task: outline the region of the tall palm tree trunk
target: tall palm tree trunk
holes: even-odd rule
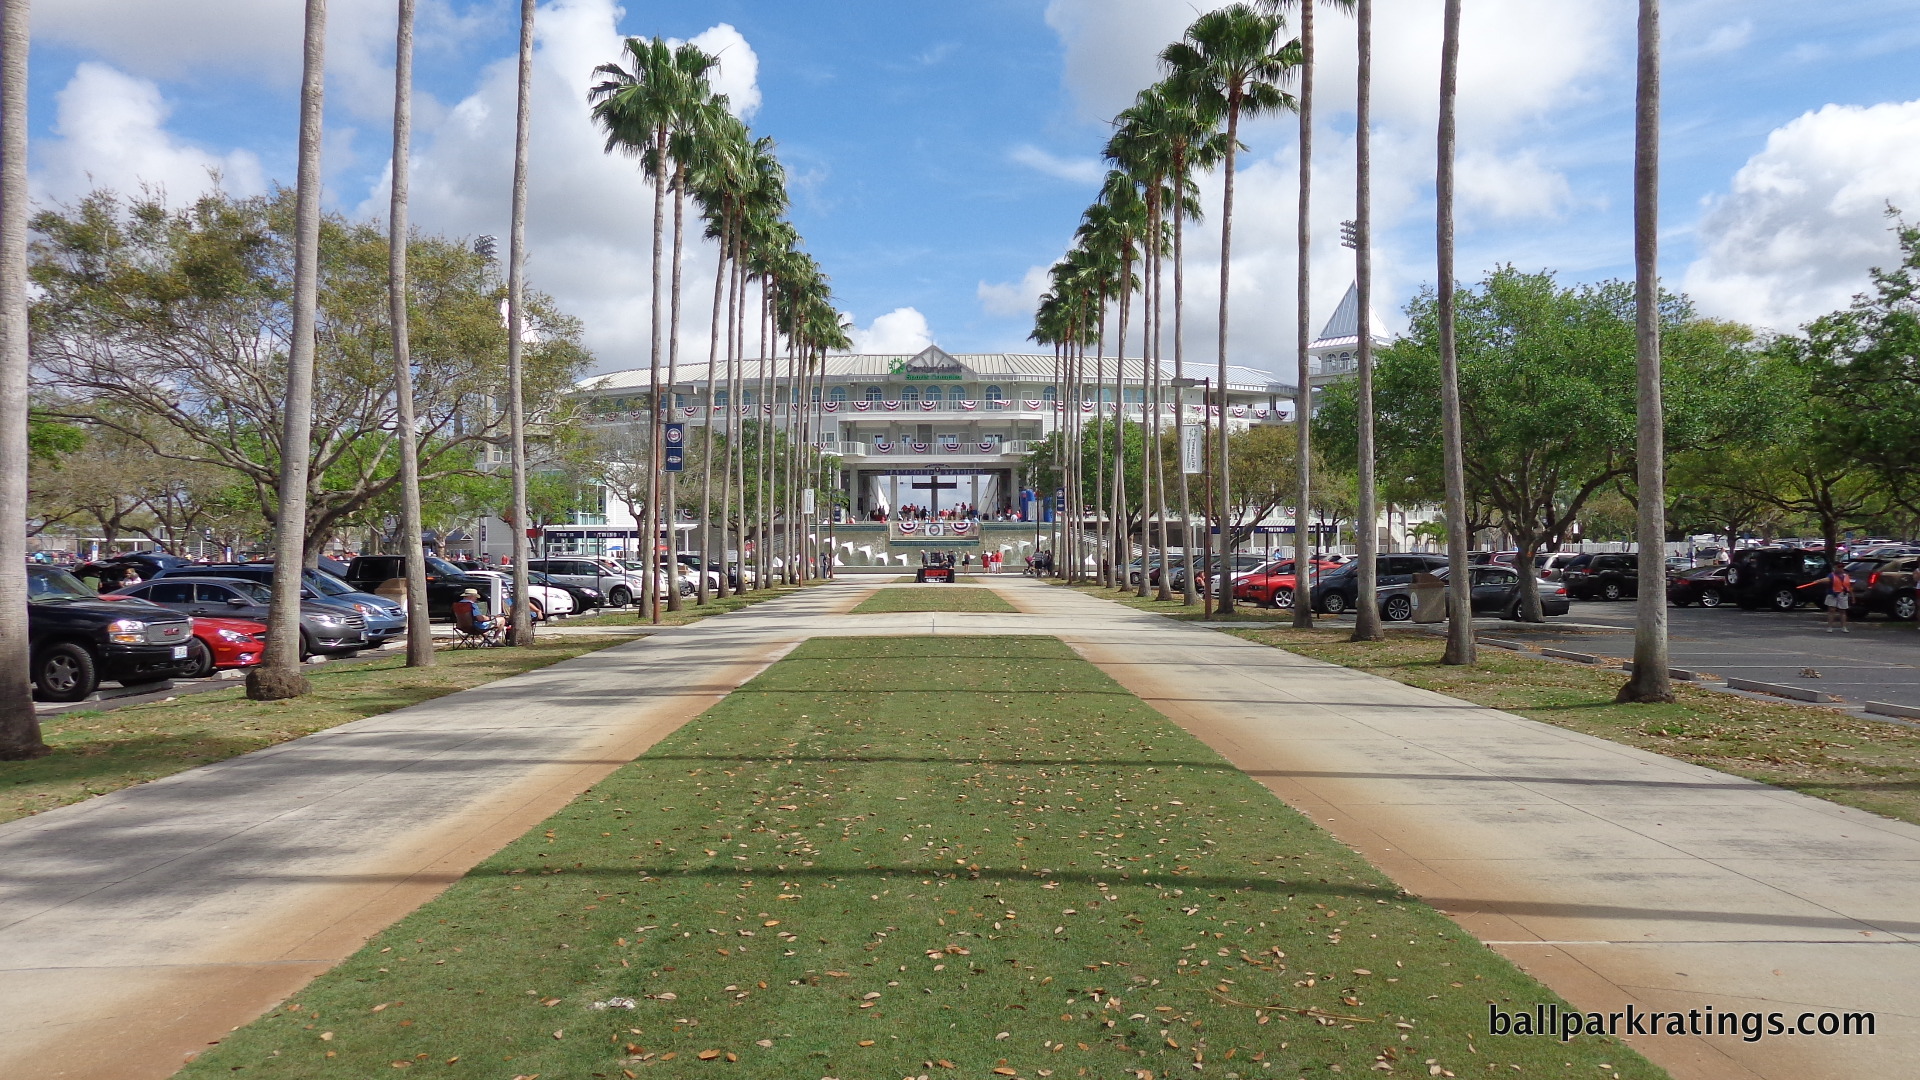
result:
[[[1175,192],[1173,211],[1173,347],[1176,385],[1184,380],[1184,259],[1183,255],[1185,162],[1176,155],[1174,172]],[[1192,534],[1194,529],[1189,479],[1185,466],[1185,388],[1177,388],[1175,394],[1175,435],[1178,481],[1179,517],[1182,527],[1183,547],[1187,551],[1189,565],[1183,592],[1183,605],[1190,606],[1197,602],[1200,575],[1193,564],[1194,545]]]
[[[757,360],[758,383],[755,418],[758,424],[755,469],[756,577],[761,584],[771,584],[772,552],[769,491],[771,476],[770,431],[773,412],[771,390],[768,328],[772,321],[771,278],[763,275],[760,282],[760,315]]]
[[[676,391],[680,328],[682,310],[685,180],[685,166],[677,166],[671,186],[674,194],[673,231],[674,240],[671,262],[670,317],[667,348],[668,352],[666,391],[669,421],[674,419],[672,406],[677,400]],[[677,578],[680,544],[676,527],[679,516],[677,493],[678,473],[666,473],[664,506],[667,525],[670,566]],[[680,611],[683,605],[678,585],[669,591],[668,606],[670,611]],[[704,591],[698,599],[704,604]]]
[[[318,288],[326,17],[326,0],[306,0],[305,33],[296,196],[292,330],[286,380],[274,545],[278,572],[274,575],[268,621],[269,635],[263,663],[249,671],[246,693],[255,700],[276,700],[304,695],[311,687],[299,671],[302,650],[299,617],[302,568],[305,563]]]
[[[1103,285],[1095,311],[1098,322],[1094,387],[1095,407],[1095,475],[1094,512],[1096,524],[1096,557],[1098,561],[1096,580],[1101,587],[1110,587],[1116,563],[1106,493],[1107,435],[1109,426],[1105,424],[1105,360],[1107,295]]]
[[[1436,181],[1438,329],[1442,374],[1442,405],[1445,506],[1449,566],[1447,638],[1442,663],[1452,665],[1469,665],[1477,661],[1472,619],[1469,555],[1471,544],[1467,523],[1461,408],[1458,378],[1455,289],[1455,171],[1458,71],[1461,0],[1445,0]]]
[[[518,71],[518,89],[510,229],[508,359],[513,518],[512,551],[514,601],[510,640],[513,645],[531,645],[533,638],[530,605],[528,514],[528,473],[523,386],[524,362],[524,314],[525,244],[535,0],[522,0]]]
[[[1125,510],[1125,435],[1126,427],[1124,385],[1126,334],[1131,296],[1130,277],[1131,259],[1122,256],[1116,334],[1116,359],[1114,376],[1115,412],[1115,448],[1113,457],[1112,520],[1115,550],[1114,587],[1123,590],[1129,587],[1127,576],[1133,555],[1133,546],[1130,527]]]
[[[733,391],[729,405],[738,421],[733,481],[736,501],[735,511],[738,533],[738,564],[740,568],[739,591],[746,592],[755,586],[748,583],[752,573],[747,552],[750,542],[746,478],[747,411],[744,399],[746,382],[745,323],[747,316],[749,273],[745,264],[744,219],[736,224],[735,286],[737,290],[737,310],[730,311],[732,346],[731,380]]]
[[[709,573],[714,569],[713,469],[714,429],[717,422],[714,389],[721,366],[719,335],[723,298],[723,278],[727,268],[726,249],[723,241],[718,253],[710,321],[710,337],[708,359],[705,374],[705,430],[703,438],[701,496],[701,552],[702,572],[699,579],[698,602],[703,605],[709,600]],[[725,598],[728,594],[724,566],[717,583],[718,596]],[[721,561],[724,562],[724,535]]]
[[[1294,559],[1295,581],[1292,623],[1296,628],[1311,629],[1314,620],[1311,595],[1314,536],[1311,529],[1312,471],[1311,425],[1312,405],[1310,350],[1311,342],[1311,277],[1313,122],[1315,62],[1316,55],[1315,12],[1318,0],[1302,0],[1300,13],[1301,91],[1298,100],[1299,187],[1297,204],[1296,389],[1294,416],[1296,429],[1297,481],[1294,512]]]
[[[1232,510],[1228,452],[1229,436],[1227,405],[1232,224],[1239,115],[1239,100],[1237,94],[1229,100],[1226,147],[1224,154],[1218,328],[1218,353],[1217,390],[1220,412],[1217,452],[1218,473],[1216,518],[1219,523],[1221,538],[1220,551],[1223,565],[1227,564],[1232,548],[1231,526]],[[1233,615],[1233,601],[1228,574],[1220,574],[1216,583],[1216,610],[1221,617]]]
[[[715,321],[720,320],[722,286],[720,282],[723,274],[726,282],[725,323],[726,342],[722,348],[717,340],[710,353],[709,376],[709,397],[714,398],[713,386],[718,379],[726,382],[726,404],[720,414],[726,422],[722,464],[717,562],[720,570],[719,596],[726,598],[735,589],[731,580],[729,548],[730,527],[733,521],[732,504],[734,470],[733,465],[737,441],[734,419],[737,399],[732,387],[732,363],[735,271],[733,266],[729,219],[723,213],[715,292]],[[709,423],[715,423],[714,415],[710,410]]]
[[[29,219],[27,81],[30,40],[30,0],[0,0],[0,462],[0,576],[0,609],[15,614],[0,620],[0,760],[21,760],[49,754],[33,705],[30,675],[30,647],[27,622],[28,586],[26,571],[27,463],[29,458],[29,373],[27,244]]]
[[[1661,99],[1660,0],[1640,0],[1636,114],[1635,190],[1636,317],[1638,395],[1637,416],[1638,549],[1643,586],[1637,591],[1634,674],[1617,695],[1620,702],[1670,702],[1674,700],[1670,674],[1665,590],[1655,585],[1663,580],[1665,547],[1664,429],[1658,263],[1660,116]]]
[[[1371,309],[1371,134],[1372,0],[1358,0],[1357,11],[1359,63],[1356,120],[1356,284],[1358,304],[1357,379],[1358,443],[1358,489],[1356,522],[1358,564],[1356,618],[1352,641],[1385,640],[1376,601],[1378,539],[1374,417]]]
[[[660,374],[663,347],[664,253],[666,185],[667,130],[661,125],[654,133],[654,167],[652,171],[653,205],[651,264],[649,384],[649,426],[648,443],[649,467],[648,523],[645,529],[646,552],[644,560],[646,578],[643,584],[650,621],[657,625],[661,619],[659,536],[662,518],[661,493],[662,436],[665,413],[661,393]],[[667,583],[669,593],[678,595],[671,578]]]
[[[1150,255],[1152,270],[1147,286],[1152,290],[1151,396],[1154,414],[1152,431],[1154,496],[1153,506],[1156,512],[1157,544],[1161,565],[1155,599],[1166,602],[1172,598],[1170,553],[1168,535],[1168,508],[1165,453],[1163,442],[1164,414],[1163,358],[1164,354],[1164,254],[1161,248],[1161,203],[1157,193],[1150,210]],[[1162,178],[1156,175],[1152,181],[1156,193],[1161,190]],[[1189,564],[1188,576],[1191,580],[1193,567]],[[1187,561],[1191,564],[1191,552],[1187,551]]]
[[[409,288],[409,194],[413,40],[416,0],[398,0],[390,236],[389,297],[392,328],[402,512],[401,547],[406,558],[407,636],[407,666],[431,666],[435,659],[427,595],[417,433],[410,357]]]

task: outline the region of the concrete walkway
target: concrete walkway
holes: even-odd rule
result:
[[[1910,1073],[1920,1039],[1920,829],[1014,577],[981,579],[1022,613],[844,614],[881,581],[823,587],[0,828],[0,1077],[165,1077],[189,1054],[273,1005],[532,824],[807,637],[877,634],[1034,634],[1058,637],[1583,1009],[1785,1011],[1874,1011],[1879,1035],[1848,1038],[1637,1037],[1629,1041],[1681,1078],[1898,1076]]]

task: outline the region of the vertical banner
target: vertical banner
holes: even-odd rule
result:
[[[1204,430],[1201,426],[1187,425],[1182,428],[1183,437],[1181,451],[1183,473],[1190,475],[1198,475],[1204,471],[1203,463],[1204,457],[1203,448]]]
[[[811,515],[815,513],[816,497],[814,488],[805,488],[800,491],[801,501],[800,512],[804,515]]]
[[[675,422],[664,424],[664,472],[675,473],[683,471],[684,465],[684,424]]]

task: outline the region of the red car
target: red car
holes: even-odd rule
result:
[[[1287,609],[1292,606],[1296,584],[1292,559],[1276,561],[1242,577],[1234,586],[1235,600]],[[1341,565],[1330,560],[1314,560],[1313,575],[1318,576]]]
[[[194,616],[192,620],[193,641],[188,646],[190,669],[181,677],[202,678],[210,676],[217,670],[258,665],[263,659],[267,626],[254,620],[222,617]],[[127,597],[103,593],[102,600],[121,600]]]
[[[264,624],[247,619],[195,616],[192,620],[193,641],[189,647],[189,659],[192,665],[187,677],[203,678],[212,675],[215,670],[255,666],[261,661],[264,651],[267,628]]]

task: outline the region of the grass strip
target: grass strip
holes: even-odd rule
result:
[[[815,638],[500,853],[287,1003],[196,1059],[181,1076],[368,1077],[406,1066],[440,1076],[567,1078],[712,1075],[773,1078],[1072,1077],[1269,1076],[1344,1075],[1663,1076],[1615,1041],[1486,1038],[1488,1002],[1512,1009],[1557,999],[1052,638]]]
[[[1441,665],[1444,642],[1429,634],[1389,630],[1386,642],[1349,642],[1344,630],[1234,630],[1243,637],[1479,704],[1912,823],[1920,824],[1920,730],[1895,724],[1857,719],[1832,709],[1761,701],[1676,683],[1674,704],[1616,704],[1613,697],[1628,676],[1620,671],[1553,663],[1537,657],[1482,646],[1475,667]]]
[[[981,580],[979,576],[961,574],[954,577],[954,583],[968,585],[979,584]],[[890,579],[889,583],[897,585],[902,584],[919,584],[918,579],[912,575],[903,575]]]
[[[1156,599],[1157,587],[1150,586],[1146,597],[1137,596],[1131,588],[1123,591],[1090,583],[1049,582],[1059,587],[1067,588],[1101,599],[1106,599],[1137,610],[1147,611],[1181,621],[1228,621],[1243,620],[1251,626],[1290,624],[1293,614],[1292,610],[1255,605],[1247,601],[1235,601],[1233,615],[1224,620],[1217,613],[1205,614],[1203,600],[1198,597],[1192,605],[1184,604],[1182,594],[1177,590],[1173,592],[1173,598],[1166,601]]]
[[[663,601],[659,626],[666,627],[686,625],[711,616],[725,614],[771,600],[783,598],[811,586],[772,586],[743,594],[735,593],[723,599],[711,594],[707,604],[699,605],[694,597],[682,597],[685,606],[678,612],[670,611]],[[611,611],[596,615],[585,615],[567,619],[562,626],[654,626],[646,613],[638,611]]]
[[[943,585],[913,587],[889,587],[881,589],[854,608],[850,614],[868,614],[914,612],[950,612],[1017,613],[1018,609],[987,588]]]
[[[44,718],[42,730],[54,753],[38,759],[0,763],[0,822],[16,819],[300,737],[361,718],[398,709],[617,644],[629,638],[553,636],[526,647],[439,651],[434,668],[407,669],[403,652],[368,662],[305,668],[315,692],[301,698],[270,702],[249,701],[241,687],[104,711],[71,711]]]

